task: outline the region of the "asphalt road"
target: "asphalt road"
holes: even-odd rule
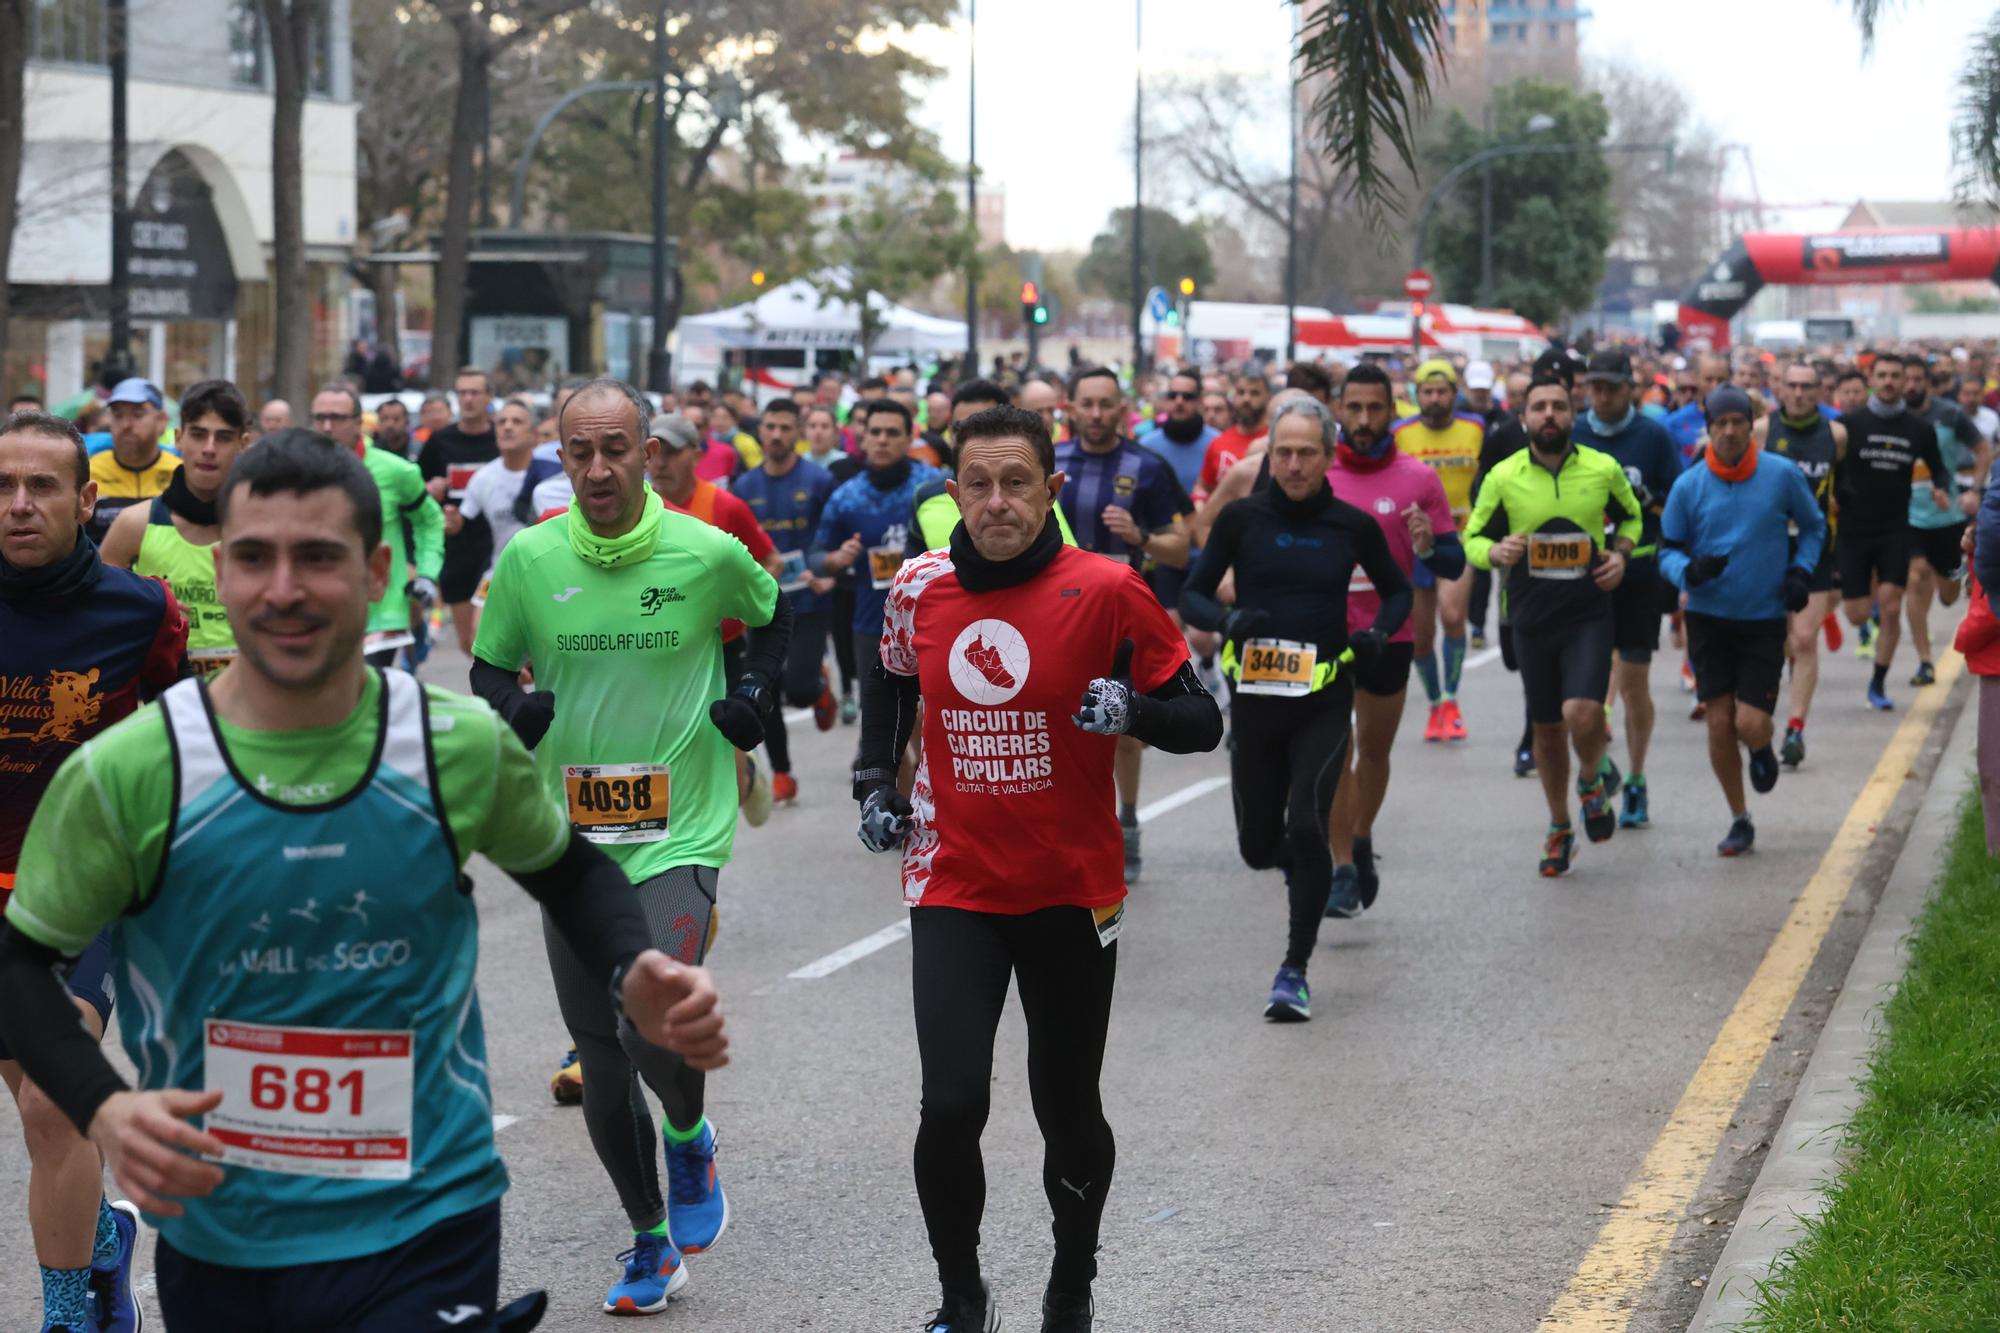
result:
[[[1668,648],[1653,670],[1662,714],[1650,763],[1654,826],[1584,850],[1571,879],[1535,877],[1544,814],[1536,785],[1510,775],[1521,694],[1496,660],[1467,671],[1463,700],[1472,740],[1455,748],[1421,744],[1422,706],[1412,702],[1378,839],[1384,883],[1379,904],[1360,922],[1327,922],[1313,968],[1315,1021],[1281,1028],[1260,1018],[1285,931],[1280,877],[1245,871],[1235,853],[1225,755],[1149,758],[1142,804],[1186,798],[1145,825],[1145,871],[1128,912],[1104,1090],[1121,1157],[1104,1229],[1098,1327],[1108,1330],[1530,1330],[1542,1319],[1636,1169],[1902,715],[1869,713],[1862,701],[1866,667],[1848,651],[1828,661],[1805,767],[1755,803],[1757,853],[1734,863],[1713,855],[1728,819]],[[909,944],[902,938],[810,979],[791,975],[903,920],[892,862],[860,848],[845,784],[854,729],[819,736],[808,722],[792,727],[802,798],[760,830],[744,829],[721,883],[722,927],[713,963],[726,997],[737,1058],[709,1087],[735,1220],[664,1322],[705,1331],[918,1329],[937,1298],[909,1169],[919,1082],[909,1005]],[[576,1111],[551,1105],[545,1081],[567,1043],[552,999],[536,909],[508,880],[477,861],[482,927],[481,979],[502,1148],[514,1177],[506,1211],[503,1290],[549,1289],[552,1329],[603,1328],[599,1302],[629,1236]],[[1010,1008],[996,1059],[984,1256],[1011,1329],[1032,1329],[1050,1248],[1018,1010]],[[26,1160],[10,1103],[0,1105],[0,1328],[33,1327],[38,1294],[24,1214]],[[1634,1330],[1683,1326],[1695,1303],[1674,1264],[1635,1304]],[[1744,1111],[1747,1122],[1776,1117],[1799,1061],[1777,1052]],[[1809,997],[1781,1044],[1809,1050],[1815,1010]],[[425,674],[461,686],[463,658],[444,653]],[[1711,1177],[1723,1189],[1745,1144],[1729,1142]],[[1909,699],[1907,643],[1891,691]],[[1946,643],[1956,612],[1935,618]]]

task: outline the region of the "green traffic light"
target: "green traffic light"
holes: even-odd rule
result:
[[[1038,325],[1046,325],[1050,319],[1046,306],[1038,305],[1033,309],[1033,322]]]

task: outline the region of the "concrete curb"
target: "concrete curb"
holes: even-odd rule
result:
[[[1977,702],[1969,695],[1952,718],[1952,731],[1873,916],[1782,1123],[1715,1268],[1688,1333],[1736,1333],[1754,1310],[1760,1284],[1768,1279],[1776,1256],[1802,1239],[1806,1221],[1824,1211],[1827,1188],[1842,1171],[1841,1130],[1860,1102],[1860,1085],[1882,1027],[1878,1010],[1891,996],[1906,971],[1906,945],[1916,918],[1928,901],[1941,855],[1953,832],[1961,797],[1977,782],[1973,770],[1976,726],[1964,724]],[[1965,684],[1976,691],[1976,678],[1966,675]]]

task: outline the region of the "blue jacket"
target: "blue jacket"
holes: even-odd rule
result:
[[[1993,600],[2000,587],[2000,485],[1994,485],[1990,476],[1975,521],[1975,547],[1972,565],[1975,574],[1988,596],[1990,604],[2000,608],[2000,603]],[[2000,466],[1996,466],[1993,473],[2000,476]]]
[[[914,522],[914,494],[919,487],[943,474],[931,467],[906,460],[908,467],[894,486],[878,486],[876,476],[865,470],[834,489],[826,500],[808,555],[808,567],[824,575],[824,557],[857,534],[866,550],[856,565],[857,577],[853,633],[880,634],[888,588],[907,548],[909,530]]]
[[[1783,457],[1759,449],[1754,473],[1742,483],[1723,480],[1704,462],[1683,472],[1672,488],[1662,519],[1661,571],[1671,582],[1687,591],[1690,612],[1737,620],[1782,620],[1786,614],[1780,593],[1787,569],[1814,570],[1826,539],[1827,525],[1798,467]],[[1698,588],[1688,589],[1684,578],[1691,559],[1712,553],[1729,557],[1723,572]],[[1794,553],[1786,519],[1797,526],[1797,547]]]

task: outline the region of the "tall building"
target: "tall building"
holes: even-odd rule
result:
[[[267,391],[273,363],[273,300],[269,265],[273,241],[271,56],[256,0],[174,0],[170,7],[132,5],[128,46],[128,190],[132,209],[130,274],[133,365],[173,395],[196,379],[217,375],[236,379],[254,399]],[[32,0],[19,216],[6,275],[14,314],[1,388],[10,393],[31,387],[56,403],[82,390],[109,350],[109,289],[111,272],[110,81],[106,61],[106,0]],[[312,36],[302,138],[304,203],[314,374],[331,378],[342,361],[356,215],[356,107],[353,100],[348,0],[326,0],[319,30]]]
[[[1445,44],[1453,64],[1453,80],[1463,86],[1491,86],[1534,75],[1558,82],[1574,82],[1579,76],[1579,28],[1591,13],[1571,0],[1445,0]]]

